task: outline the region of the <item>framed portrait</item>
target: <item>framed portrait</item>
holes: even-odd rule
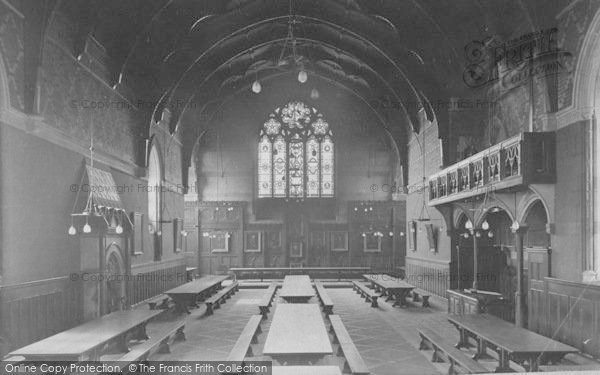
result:
[[[282,246],[281,245],[281,232],[277,231],[268,231],[264,234],[266,235],[265,240],[265,245],[268,250],[275,251],[273,250],[281,251]]]
[[[143,234],[144,226],[144,213],[134,212],[131,215],[131,220],[133,224],[132,234],[130,238],[131,244],[131,250],[133,255],[139,255],[143,254],[143,242],[144,232]]]
[[[363,239],[364,248],[364,252],[381,252],[381,237],[376,235],[374,234],[376,233],[366,233]]]
[[[290,256],[293,257],[302,257],[303,255],[303,253],[302,242],[296,241],[292,241],[290,244]]]
[[[229,252],[229,245],[231,236],[229,232],[214,232],[210,238],[211,250],[214,253],[225,253]]]
[[[244,252],[262,252],[262,232],[258,231],[247,231],[244,238],[245,246]]]
[[[330,233],[331,239],[331,251],[348,251],[348,232],[346,231],[333,231]]]
[[[325,247],[326,238],[325,237],[325,232],[321,231],[312,231],[311,234],[311,246],[317,249],[321,249]]]

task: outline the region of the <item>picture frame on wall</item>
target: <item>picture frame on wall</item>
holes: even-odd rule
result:
[[[133,224],[132,234],[130,237],[130,248],[132,252],[132,255],[143,255],[143,242],[144,232],[143,234],[144,226],[144,214],[137,212],[132,212],[130,216]]]
[[[245,242],[244,249],[245,252],[262,252],[262,232],[258,231],[245,231],[244,242]]]
[[[346,231],[333,231],[330,233],[331,241],[331,251],[348,251],[348,232]]]
[[[214,253],[225,253],[229,252],[230,237],[231,237],[229,232],[214,232],[210,238],[211,250]]]
[[[369,233],[365,233],[365,235],[363,238],[363,248],[364,252],[381,252],[381,236],[377,236],[375,233],[371,232]]]
[[[275,251],[280,251],[281,247],[281,232],[279,231],[269,231],[265,233],[266,237],[265,238],[265,245],[268,250]]]
[[[302,257],[303,255],[303,253],[302,242],[298,241],[292,241],[290,244],[290,257]]]

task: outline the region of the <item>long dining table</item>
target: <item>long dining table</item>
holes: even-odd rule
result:
[[[91,361],[99,359],[105,345],[111,342],[115,342],[121,352],[129,352],[128,341],[131,337],[142,340],[148,339],[145,328],[148,321],[161,314],[162,310],[153,310],[140,309],[136,310],[127,310],[114,312],[46,338],[11,352],[8,356],[22,356],[27,361]]]
[[[384,274],[366,274],[362,277],[371,283],[371,285],[375,290],[380,291],[387,296],[386,301],[393,299],[395,300],[393,306],[399,305],[402,307],[407,307],[408,305],[406,298],[411,291],[416,287],[396,277]]]
[[[279,296],[288,302],[307,302],[311,297],[315,296],[315,291],[311,283],[309,276],[305,275],[287,275],[284,279],[282,287],[279,293]]]
[[[282,363],[297,362],[314,362],[324,356],[333,352],[328,333],[318,304],[278,304],[263,348],[263,354],[270,356]]]
[[[190,313],[188,309],[189,306],[197,307],[196,300],[199,298],[206,297],[215,291],[221,288],[221,283],[229,277],[225,275],[208,275],[194,280],[164,292],[175,301],[177,312],[183,312]]]
[[[527,371],[534,372],[538,371],[540,363],[550,362],[555,363],[568,353],[578,353],[578,349],[520,327],[494,316],[487,314],[469,314],[467,315],[449,315],[447,320],[459,330],[460,338],[456,346],[460,348],[468,345],[468,337],[474,338],[477,343],[477,351],[474,357],[476,359],[486,355],[486,348],[490,347],[499,353],[499,365],[496,372],[510,372],[509,361],[513,361],[524,367]]]

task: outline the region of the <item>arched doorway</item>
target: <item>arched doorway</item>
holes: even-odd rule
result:
[[[479,271],[482,275],[479,280],[479,284],[482,289],[498,292],[502,294],[504,299],[508,301],[514,306],[514,301],[516,289],[516,269],[515,265],[516,259],[514,236],[511,229],[512,220],[506,211],[498,207],[495,207],[487,211],[482,223],[487,222],[486,227],[490,229],[481,231],[479,241]]]
[[[105,253],[105,275],[103,313],[106,314],[125,309],[126,304],[125,281],[124,282],[125,268],[120,248],[116,243],[111,243],[108,247]]]
[[[541,248],[546,249],[550,247],[551,243],[551,237],[547,232],[546,228],[548,223],[548,218],[545,207],[540,200],[536,200],[530,207],[525,217],[525,224],[527,225],[528,229],[525,235],[524,242],[524,248],[534,248],[532,249]]]

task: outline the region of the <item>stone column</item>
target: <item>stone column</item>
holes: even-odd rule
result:
[[[528,228],[523,225],[513,225],[512,230],[515,235],[515,244],[517,255],[517,289],[515,299],[515,323],[517,327],[525,327],[525,320],[526,313],[525,309],[526,303],[525,298],[527,293],[523,278],[524,278],[524,252],[523,248],[524,240],[524,236]]]
[[[479,289],[478,288],[478,283],[477,279],[478,273],[478,246],[477,233],[477,229],[474,229],[470,231],[473,239],[473,270],[474,278],[472,288],[475,290]]]

